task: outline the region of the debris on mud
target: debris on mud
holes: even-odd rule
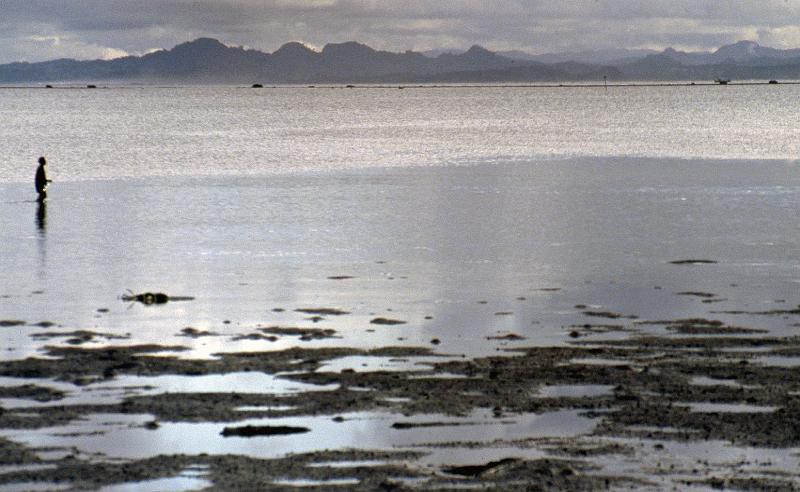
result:
[[[704,292],[696,291],[683,291],[681,292],[677,292],[676,295],[683,296],[697,297],[704,298],[712,298],[716,297],[716,294]]]
[[[332,308],[299,308],[294,311],[305,314],[324,316],[331,315],[336,316],[347,315],[351,313],[340,309]]]
[[[527,338],[514,333],[506,333],[508,334],[489,336],[484,337],[488,340],[495,340],[516,341],[524,340]]]
[[[635,324],[644,325],[663,325],[667,330],[681,334],[710,335],[735,334],[744,334],[767,333],[768,330],[756,328],[729,326],[725,325],[722,321],[699,318],[688,318],[690,319],[639,321]]]
[[[211,331],[197,329],[193,327],[186,327],[181,330],[179,337],[180,336],[192,338],[197,338],[213,336],[220,336],[219,334]]]
[[[96,341],[97,339],[112,340],[130,339],[130,335],[119,335],[108,333],[101,333],[88,330],[78,330],[67,332],[45,332],[33,333],[29,336],[35,340],[45,340],[57,338],[67,338],[66,343],[73,345],[78,345]]]
[[[271,326],[273,327],[260,328],[259,331],[268,335],[276,335],[299,336],[301,341],[319,340],[322,339],[338,338],[336,334],[336,330],[330,329],[305,328],[299,327],[287,327]]]
[[[583,315],[591,317],[596,317],[610,319],[618,319],[622,318],[629,319],[636,319],[636,316],[627,316],[617,313],[608,311],[604,311],[586,310],[588,311],[583,311]]]
[[[671,264],[678,265],[697,265],[710,264],[714,264],[718,263],[717,261],[704,259],[685,259],[683,260],[678,260],[670,261]]]
[[[139,302],[145,305],[162,304],[172,301],[190,301],[195,299],[194,297],[186,296],[169,296],[166,294],[158,292],[157,293],[147,292],[139,294],[135,294],[129,291],[129,294],[122,294],[121,299],[125,302]]]

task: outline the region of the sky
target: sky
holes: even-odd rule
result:
[[[334,0],[0,0],[0,64],[15,61],[40,61],[58,58],[105,59],[128,55],[140,55],[201,37],[213,37],[230,46],[240,46],[272,52],[288,41],[299,41],[317,49],[331,42],[359,41],[378,49],[393,51],[440,49],[465,49],[476,43],[492,50],[520,49],[535,54],[605,48],[637,48],[662,49],[670,46],[687,51],[710,50],[740,40],[753,40],[765,46],[780,48],[800,48],[800,0]]]

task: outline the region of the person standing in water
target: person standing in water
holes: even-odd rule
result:
[[[35,187],[38,194],[38,198],[37,201],[41,202],[45,200],[47,196],[46,192],[48,185],[52,180],[47,179],[45,168],[46,164],[46,160],[45,157],[40,157],[38,161],[39,165],[36,172],[35,181]]]

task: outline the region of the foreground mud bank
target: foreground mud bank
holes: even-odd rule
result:
[[[566,347],[525,347],[523,339],[493,357],[475,358],[438,354],[428,347],[386,347],[369,351],[344,347],[222,354],[210,361],[181,358],[181,346],[50,346],[44,357],[0,362],[2,410],[0,414],[0,484],[20,489],[50,486],[66,490],[97,489],[119,483],[135,483],[143,489],[278,490],[301,487],[305,490],[386,490],[471,488],[478,484],[491,490],[581,490],[702,486],[746,490],[792,490],[800,485],[800,372],[800,337],[771,337],[759,330],[727,325],[714,319],[648,320],[624,319],[624,323],[572,326]],[[225,382],[248,377],[267,378],[240,388]],[[186,386],[159,386],[175,377]],[[188,432],[206,436],[195,447]],[[198,390],[190,381],[206,381]]]

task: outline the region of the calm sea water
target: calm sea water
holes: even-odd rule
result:
[[[237,335],[263,324],[309,324],[294,308],[337,306],[353,314],[321,322],[345,335],[345,343],[366,346],[400,343],[397,332],[367,331],[370,319],[379,314],[405,320],[402,343],[419,344],[440,337],[443,352],[476,354],[494,350],[483,337],[512,330],[530,338],[529,343],[563,343],[566,325],[584,321],[576,303],[647,318],[707,316],[712,308],[759,308],[782,302],[799,304],[800,238],[795,227],[800,195],[798,86],[565,89],[473,88],[427,89],[355,89],[127,88],[88,90],[0,90],[0,112],[7,123],[0,145],[0,264],[0,317],[134,335],[130,341],[191,344],[201,356],[224,350],[280,348],[297,341],[264,345],[220,339],[196,341],[173,337],[186,325]],[[126,305],[118,298],[128,290],[194,296],[197,300],[154,308]],[[48,155],[53,185],[45,207],[33,202],[32,176],[37,155]],[[20,357],[40,349],[25,330],[3,330],[4,357]],[[729,301],[710,306],[675,292],[705,290]],[[718,264],[680,268],[669,261],[700,258]],[[752,320],[782,333],[791,330],[782,320]]]
[[[465,88],[389,89],[285,88],[254,90],[243,88],[123,88],[90,90],[76,89],[8,89],[0,91],[0,116],[4,122],[0,153],[1,182],[29,182],[36,156],[47,155],[51,160],[51,173],[58,181],[170,175],[232,175],[371,168],[382,166],[420,166],[528,161],[545,158],[584,156],[622,156],[718,159],[796,159],[800,156],[799,85],[747,86],[567,88]]]

